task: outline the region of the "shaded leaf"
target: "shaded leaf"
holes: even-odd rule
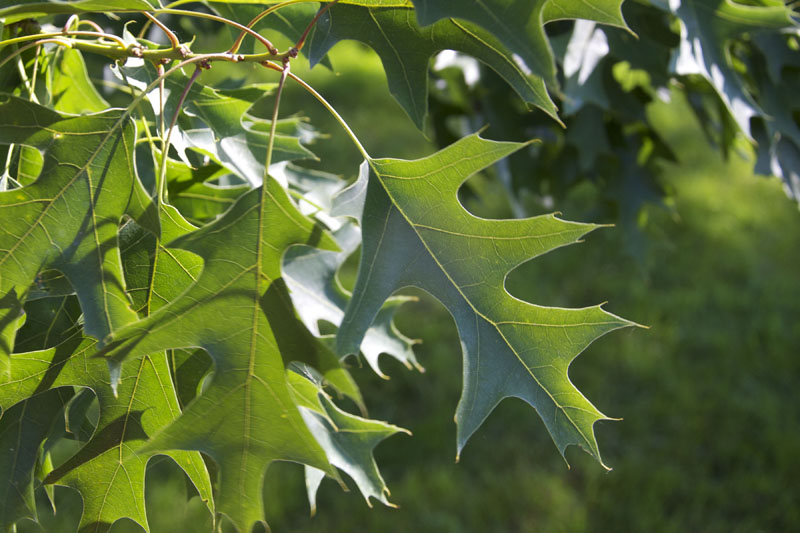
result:
[[[791,17],[791,9],[781,0],[763,0],[754,5],[747,5],[729,0],[669,0],[670,10],[681,20],[681,40],[679,49],[673,59],[673,69],[679,75],[698,74],[707,79],[725,104],[741,130],[751,138],[750,118],[764,114],[745,87],[742,79],[735,71],[727,46],[730,40],[746,32],[754,33],[791,27],[795,25]]]
[[[459,2],[449,2],[445,0],[415,0],[417,18],[423,27],[442,19],[453,18],[467,20],[484,28],[502,42],[504,46],[516,54],[533,74],[543,79],[550,88],[557,87],[555,62],[544,29],[544,24],[552,20],[567,19],[583,19],[625,27],[620,8],[623,0],[603,0],[588,2],[577,0],[536,0],[530,1],[508,0],[467,0]]]
[[[41,449],[41,445],[55,421],[62,416],[65,403],[72,394],[72,390],[56,389],[25,399],[11,407],[5,405],[0,420],[0,448],[3,452],[0,456],[0,477],[3,481],[0,485],[0,529],[7,532],[15,522],[24,517],[36,519],[36,508],[34,496],[34,472]]]
[[[0,19],[4,19],[7,24],[27,18],[35,18],[47,15],[100,12],[107,11],[139,11],[148,10],[158,7],[157,2],[144,0],[74,0],[69,2],[55,1],[17,0],[14,5],[0,8]]]
[[[347,473],[356,483],[367,503],[371,506],[370,498],[374,498],[392,507],[387,498],[389,492],[372,455],[374,449],[380,442],[397,433],[407,431],[384,422],[362,418],[348,413],[338,408],[323,391],[309,379],[293,372],[288,372],[289,383],[306,422],[315,437],[325,450],[332,464]],[[312,510],[315,506],[316,490],[321,480],[319,473],[325,474],[306,465],[306,476],[310,481],[308,495]]]
[[[551,116],[557,118],[555,106],[549,96],[541,77],[531,76],[515,62],[511,52],[491,34],[471,22],[443,20],[421,29],[415,20],[414,11],[406,8],[369,8],[356,6],[338,5],[320,18],[311,39],[309,57],[312,65],[321,60],[338,41],[345,39],[356,39],[367,44],[377,52],[382,61],[390,91],[419,128],[423,127],[428,108],[428,65],[431,57],[441,50],[452,49],[468,54],[484,62],[501,75],[528,104],[539,107]]]

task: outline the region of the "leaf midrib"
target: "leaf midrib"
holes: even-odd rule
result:
[[[477,309],[462,291],[460,287],[455,282],[430,248],[428,244],[417,230],[415,225],[398,204],[394,197],[387,187],[383,183],[381,174],[370,159],[370,165],[378,177],[381,185],[394,206],[414,232],[430,256],[442,272],[477,316],[481,318],[492,325],[519,362],[540,388],[546,393],[553,403],[562,413],[570,423],[583,438],[590,450],[593,450],[592,442],[578,425],[566,411],[564,406],[557,401],[548,389],[542,383],[531,369],[521,359],[514,348],[495,322],[490,319]],[[578,390],[578,394],[582,395]]]

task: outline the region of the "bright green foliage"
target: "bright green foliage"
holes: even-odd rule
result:
[[[0,444],[11,451],[0,458],[0,527],[9,531],[21,518],[36,518],[34,494],[40,487],[57,507],[56,484],[77,488],[83,501],[80,531],[103,532],[125,517],[148,529],[144,484],[149,459],[165,453],[181,467],[218,525],[221,514],[242,532],[265,520],[262,491],[265,472],[273,460],[303,463],[312,510],[322,478],[347,473],[364,497],[389,505],[388,489],[372,454],[381,441],[405,430],[367,417],[366,402],[343,362],[361,353],[378,375],[381,353],[420,370],[411,341],[392,322],[398,307],[411,298],[394,292],[415,285],[437,298],[454,316],[463,349],[463,388],[456,413],[458,453],[501,400],[518,396],[536,409],[561,454],[573,443],[602,462],[593,423],[607,418],[569,381],[569,365],[596,337],[633,324],[596,306],[579,309],[541,307],[506,292],[506,276],[518,265],[578,240],[598,225],[569,222],[552,215],[528,216],[519,181],[540,180],[542,196],[554,196],[586,177],[603,185],[622,207],[618,217],[630,226],[642,202],[655,197],[658,162],[672,156],[647,118],[645,105],[678,76],[709,130],[730,150],[740,132],[759,141],[759,163],[800,192],[800,130],[797,123],[798,41],[790,9],[778,0],[641,2],[560,0],[513,1],[365,0],[284,5],[276,0],[209,1],[203,9],[179,12],[152,1],[4,2],[0,17]],[[365,160],[349,189],[339,177],[302,166],[319,134],[302,117],[279,109],[280,91],[301,90],[295,79],[276,80],[297,54],[308,28],[305,50],[312,63],[330,64],[325,54],[344,38],[365,42],[380,55],[391,92],[420,130],[432,125],[432,137],[442,150],[418,160],[373,159],[337,113],[333,112]],[[491,220],[472,215],[459,201],[459,190],[474,173],[495,174],[509,193],[515,219]],[[239,48],[226,48],[267,5],[276,9],[253,27],[275,29],[296,44],[274,53],[250,34]],[[456,65],[438,70],[433,90],[429,84],[431,58],[446,48],[480,60],[479,81],[468,81]],[[337,276],[360,245],[362,257],[353,293],[344,289]],[[203,72],[222,61],[244,72],[214,85]],[[180,30],[174,34],[145,19],[141,10]],[[248,65],[275,76],[250,83]],[[467,133],[486,123],[496,125],[484,137]],[[101,72],[96,57],[105,58],[116,79]],[[224,48],[198,54],[215,37]],[[556,142],[531,143],[535,131]]]
[[[46,108],[12,96],[4,96],[0,105],[0,129],[3,142],[36,147],[45,153],[40,179],[23,189],[0,192],[0,211],[5,227],[0,239],[0,295],[4,305],[0,312],[0,324],[13,318],[13,294],[22,302],[40,270],[55,267],[68,278],[81,300],[86,333],[100,339],[116,328],[137,318],[127,299],[116,241],[119,221],[127,213],[153,231],[158,232],[158,224],[151,201],[135,174],[133,164],[133,148],[136,132],[126,113],[113,110],[99,115],[68,118]]]
[[[260,484],[267,464],[276,459],[297,461],[333,473],[323,452],[306,427],[288,391],[282,357],[308,356],[325,348],[316,348],[291,314],[290,301],[280,274],[280,257],[289,245],[298,243],[334,247],[335,243],[316,226],[303,219],[290,203],[286,194],[274,180],[268,180],[265,185],[246,194],[221,218],[173,243],[204,258],[204,267],[196,282],[185,292],[145,319],[119,332],[105,349],[105,355],[115,362],[129,356],[139,357],[161,349],[203,347],[215,362],[215,373],[204,393],[184,411],[179,419],[149,442],[148,450],[200,449],[218,463],[220,473],[217,507],[240,528],[248,529],[252,523],[263,518]]]

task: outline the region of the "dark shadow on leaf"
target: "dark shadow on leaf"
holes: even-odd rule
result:
[[[122,415],[107,425],[97,433],[93,437],[85,446],[63,464],[54,470],[42,481],[46,484],[54,483],[70,471],[90,461],[125,442],[139,440],[143,441],[149,438],[141,426],[141,418],[144,411],[132,411],[126,415]]]

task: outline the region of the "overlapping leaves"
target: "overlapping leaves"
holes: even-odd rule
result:
[[[412,342],[395,330],[390,319],[402,298],[390,299],[396,289],[415,284],[439,298],[455,317],[464,349],[464,389],[457,413],[459,450],[501,399],[518,395],[538,410],[560,451],[577,443],[600,459],[592,424],[605,417],[570,383],[567,372],[571,360],[599,335],[631,324],[597,307],[576,310],[544,308],[515,299],[504,290],[505,274],[521,262],[574,241],[595,227],[551,217],[498,221],[475,218],[460,206],[456,193],[465,178],[525,146],[468,137],[429,158],[415,161],[367,158],[358,181],[328,210],[339,183],[287,166],[264,167],[268,141],[274,142],[273,163],[312,155],[301,142],[314,137],[297,117],[272,124],[262,105],[271,84],[219,90],[195,82],[180,113],[177,105],[189,78],[180,72],[165,82],[166,95],[147,93],[153,113],[135,107],[81,115],[104,106],[76,51],[62,52],[43,88],[0,96],[0,140],[17,174],[15,188],[0,193],[0,292],[4,374],[0,384],[0,441],[25,442],[24,452],[0,460],[0,469],[12,483],[0,515],[4,528],[23,516],[36,517],[31,495],[36,484],[73,486],[83,494],[82,531],[103,531],[125,516],[147,528],[143,483],[148,460],[155,454],[168,454],[182,467],[212,513],[224,513],[241,531],[264,519],[261,484],[267,465],[278,459],[306,464],[312,505],[322,473],[338,479],[338,469],[350,475],[364,496],[388,503],[386,486],[371,455],[375,445],[401,429],[344,412],[327,391],[349,397],[365,412],[363,398],[340,360],[316,335],[320,319],[339,326],[338,355],[363,352],[374,369],[382,351],[414,366]],[[463,2],[343,0],[322,18],[310,45],[311,58],[318,61],[338,39],[360,37],[381,54],[394,94],[420,127],[427,111],[427,66],[432,53],[453,47],[487,62],[526,101],[556,116],[548,91],[558,91],[555,62],[542,25],[558,18],[581,18],[623,26],[618,0],[589,3],[568,0]],[[155,9],[148,3],[85,0],[78,2],[24,2],[0,9],[4,24],[33,15]],[[132,59],[113,70],[135,93],[156,87],[157,67]],[[360,274],[352,296],[338,285],[337,270],[363,238]],[[180,163],[160,144],[158,123],[179,116],[173,139]],[[154,193],[156,167],[166,157],[167,194],[154,204],[136,172]],[[63,438],[80,441],[75,454],[54,465],[49,449]],[[312,13],[303,7],[285,31],[294,33]],[[94,397],[100,414],[94,429],[84,413]],[[216,463],[214,492],[202,453]],[[311,206],[323,207],[315,222],[306,217]],[[76,84],[69,84],[63,72],[78,72]],[[300,294],[318,296],[316,303],[303,302]],[[296,206],[286,189],[303,196]],[[38,89],[45,105],[34,103]]]
[[[23,301],[41,269],[56,268],[66,276],[79,295],[87,334],[100,338],[136,317],[127,297],[116,241],[117,227],[123,215],[128,214],[153,231],[158,233],[158,222],[152,203],[134,172],[133,159],[135,128],[124,112],[113,110],[100,114],[76,117],[65,117],[49,109],[9,95],[2,95],[0,105],[0,143],[35,147],[43,152],[44,161],[39,179],[29,186],[0,193],[0,212],[4,225],[0,240],[0,328],[4,328],[15,319],[19,301]],[[11,346],[3,345],[0,354],[10,351]]]

